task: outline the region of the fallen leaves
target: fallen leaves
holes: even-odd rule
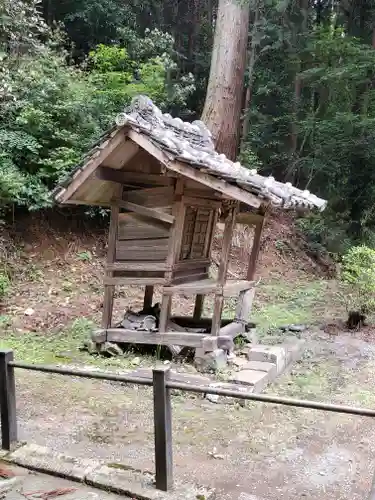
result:
[[[15,477],[15,476],[14,472],[7,468],[3,466],[0,466],[0,478],[5,479],[7,479]]]
[[[45,500],[51,500],[60,496],[75,492],[78,489],[74,488],[60,488],[56,489],[47,491],[42,491],[40,490],[32,492],[24,492],[23,495],[26,498],[32,500],[36,499]]]

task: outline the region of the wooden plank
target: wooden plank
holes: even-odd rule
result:
[[[183,226],[185,218],[186,208],[182,201],[182,195],[184,187],[182,179],[178,179],[175,188],[175,202],[172,209],[172,212],[174,216],[174,222],[170,232],[166,262],[168,267],[172,267],[177,260],[180,250],[183,233]],[[172,297],[164,293],[164,289],[163,291],[159,322],[159,331],[164,333],[167,329],[167,326],[171,312]],[[172,278],[172,272],[166,273],[166,279],[170,282]]]
[[[165,186],[163,185],[169,186],[173,186],[175,182],[173,178],[167,175],[163,174],[145,174],[138,172],[132,172],[124,171],[124,178],[128,181],[130,181],[135,184],[140,184],[144,183]]]
[[[162,333],[158,333],[125,329],[110,328],[106,330],[106,337],[109,342],[127,343],[157,345],[173,345],[195,347],[200,347],[202,344],[202,340],[208,335],[186,332],[176,332],[170,331]],[[103,338],[103,333],[99,331],[92,335],[92,339],[97,342],[101,341],[97,339]]]
[[[203,329],[211,328],[212,320],[211,318],[203,317],[199,319],[195,319],[194,317],[190,316],[172,316],[170,320],[186,328],[205,328]],[[225,325],[230,323],[234,320],[226,318],[221,319],[221,326],[225,326]]]
[[[198,272],[193,274],[185,276],[178,277],[174,277],[173,280],[173,286],[175,285],[182,284],[186,284],[203,280],[210,278],[207,272]]]
[[[193,268],[188,268],[173,272],[173,279],[182,278],[193,275],[194,274],[203,274],[203,273],[207,274],[208,272],[207,266],[203,266],[201,264],[198,268],[198,266]]]
[[[60,203],[66,203],[69,198],[71,198],[78,189],[108,156],[112,152],[122,143],[126,141],[125,133],[126,129],[119,129],[112,138],[109,139],[107,145],[100,150],[98,150],[98,154],[93,158],[88,160],[86,164],[82,168],[82,170],[78,172],[68,186],[56,200]]]
[[[116,255],[116,261],[120,262],[123,261],[148,262],[152,261],[161,263],[165,262],[167,255],[166,249],[162,247],[154,248],[141,248],[137,249],[133,248],[129,249],[125,248],[117,250]]]
[[[162,174],[159,175],[142,173],[138,172],[132,172],[121,170],[117,170],[109,167],[101,166],[96,170],[95,174],[98,179],[108,181],[124,184],[130,184],[143,186],[150,185],[173,186],[173,179]]]
[[[121,200],[118,199],[113,201],[120,207],[152,219],[156,219],[172,224],[174,221],[174,217],[171,215],[165,212],[147,207],[142,206],[134,203]]]
[[[221,318],[224,300],[223,296],[221,295],[216,295],[215,294],[212,320],[211,333],[212,336],[218,336],[219,334],[221,323]]]
[[[238,294],[243,291],[247,290],[253,287],[255,283],[256,282],[245,280],[238,280],[236,281],[227,281],[223,287],[223,296],[226,297],[230,297]]]
[[[167,250],[168,244],[168,238],[158,238],[154,239],[145,239],[127,240],[129,241],[123,240],[117,240],[116,245],[116,250],[135,249],[148,249],[153,248],[157,250],[163,249]]]
[[[107,259],[106,261],[108,266],[114,262],[116,253],[116,244],[118,224],[119,207],[115,206],[111,206],[111,217],[110,222],[108,242]],[[104,291],[103,308],[101,325],[103,328],[107,328],[111,326],[112,319],[113,313],[114,291],[114,286],[111,284],[104,284]],[[106,273],[106,277],[111,277],[112,273],[109,269]],[[118,188],[118,193],[120,190]]]
[[[200,267],[208,267],[210,264],[210,259],[206,258],[201,258],[197,259],[190,259],[182,261],[175,263],[173,267],[173,271],[178,271],[188,269],[194,269]]]
[[[163,262],[159,262],[151,261],[150,262],[144,261],[140,262],[128,261],[122,261],[120,262],[116,262],[106,265],[106,270],[109,271],[167,271],[168,269],[167,265]]]
[[[241,212],[236,214],[236,224],[255,225],[263,220],[264,217],[262,215],[253,213],[251,212]]]
[[[194,197],[190,196],[185,196],[184,194],[183,199],[183,201],[186,205],[194,207],[200,207],[217,209],[221,207],[222,203],[221,201],[211,199]]]
[[[122,199],[145,207],[155,208],[159,207],[168,206],[172,205],[174,201],[174,188],[171,186],[167,186],[163,187],[157,187],[144,189],[130,190],[124,190]]]
[[[165,272],[163,271],[147,271],[143,270],[141,271],[117,271],[113,273],[113,277],[118,278],[146,278],[150,279],[155,278],[164,278],[165,276]]]
[[[128,137],[156,158],[169,169],[183,176],[196,181],[212,189],[220,192],[226,195],[230,198],[244,203],[247,205],[259,208],[262,203],[260,199],[254,195],[242,189],[223,180],[202,172],[196,168],[190,166],[181,162],[171,160],[166,154],[153,144],[149,139],[133,130],[129,130]]]
[[[164,286],[163,293],[168,295],[179,294],[189,295],[206,294],[216,292],[220,293],[220,287],[214,280],[207,278],[209,279],[205,279],[188,283],[174,285],[172,286]]]
[[[229,210],[225,222],[220,261],[218,273],[218,283],[223,286],[225,284],[229,260],[229,255],[231,246],[233,230],[235,225],[235,216],[238,207],[234,207]],[[212,322],[211,335],[218,335],[220,327],[222,311],[224,301],[222,295],[216,295],[214,302],[213,317]]]
[[[213,231],[214,227],[213,227],[215,219],[215,213],[218,211],[212,210],[211,209],[207,226],[206,238],[205,236],[204,251],[203,250],[204,256],[210,257],[209,256],[209,251],[211,247],[211,240],[213,237]]]
[[[136,240],[118,240],[116,243],[116,261],[163,261],[167,258],[168,238],[162,238],[160,239]]]
[[[219,210],[216,210],[214,213],[213,220],[211,228],[211,233],[209,238],[209,242],[207,252],[206,254],[209,260],[211,261],[211,255],[214,238],[216,230],[216,228],[219,216]]]
[[[196,320],[200,319],[203,311],[204,301],[205,296],[201,294],[199,294],[196,296],[195,303],[193,317]]]
[[[120,214],[119,220],[118,237],[119,240],[145,239],[152,238],[168,238],[169,236],[170,224],[154,219],[145,218],[135,214],[127,213],[125,214]]]
[[[261,239],[262,232],[264,227],[265,217],[257,223],[255,228],[253,244],[249,260],[248,268],[247,273],[247,279],[250,281],[254,280],[257,262],[259,254]]]
[[[235,315],[235,319],[239,319],[239,320],[248,322],[250,317],[253,302],[255,293],[255,288],[251,288],[240,293],[240,296],[238,301]]]
[[[164,333],[166,332],[171,312],[172,297],[167,295],[163,291],[161,306],[160,305],[159,326],[159,332]],[[173,345],[177,345],[179,344],[175,344]]]
[[[143,278],[127,277],[104,277],[104,284],[107,285],[119,286],[122,285],[126,286],[131,285],[151,285],[153,284],[158,285],[162,285],[166,283],[165,278],[161,277],[147,277]]]
[[[169,234],[169,229],[162,227],[158,227],[150,225],[148,226],[143,225],[135,226],[128,226],[125,224],[120,223],[119,226],[118,236],[118,240],[123,241],[139,240],[148,239],[159,239],[163,238],[167,239]]]
[[[140,147],[131,141],[127,137],[126,140],[117,148],[107,156],[101,165],[115,169],[121,169],[130,162],[131,162],[136,158],[140,156],[143,151]]]
[[[234,230],[235,222],[236,208],[230,209],[226,218],[223,236],[219,268],[218,273],[218,282],[223,285],[225,283],[229,261],[229,257],[232,240],[233,230]]]
[[[184,195],[189,196],[196,198],[203,198],[212,200],[220,202],[222,205],[223,199],[223,195],[209,188],[205,187],[194,181],[187,179],[186,178],[185,185]],[[189,187],[189,185],[196,186],[194,187]],[[172,175],[177,175],[176,173]]]

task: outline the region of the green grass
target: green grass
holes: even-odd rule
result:
[[[107,358],[100,356],[94,356],[80,350],[85,340],[89,339],[91,333],[95,327],[94,323],[85,318],[75,319],[73,323],[60,332],[55,334],[39,334],[26,332],[26,333],[15,335],[9,332],[0,339],[0,348],[13,349],[16,359],[24,362],[40,364],[85,364],[103,368],[126,369],[132,366],[131,362],[134,357],[133,353],[125,353],[123,357]],[[148,356],[142,356],[142,366],[149,365],[154,359]],[[7,316],[0,316],[0,320],[6,321]]]
[[[307,283],[272,284],[260,286],[257,290],[252,319],[258,325],[258,329],[260,333],[271,331],[283,325],[291,324],[312,323],[323,319],[322,315],[327,315],[329,307],[332,307],[332,313],[338,306],[338,297],[336,293],[332,291],[328,281],[319,280]]]
[[[0,316],[0,330],[2,334],[0,341],[0,347],[14,349],[16,358],[26,362],[52,364],[86,364],[104,368],[125,369],[132,367],[131,362],[135,356],[140,357],[142,366],[149,366],[156,363],[156,357],[137,354],[130,352],[121,357],[111,358],[105,358],[101,356],[93,356],[80,350],[85,340],[90,339],[90,334],[97,326],[87,318],[78,318],[58,333],[12,333],[12,318],[8,315]],[[257,323],[260,336],[272,331],[285,324],[300,323],[310,323],[322,320],[331,307],[333,312],[337,305],[337,294],[327,281],[315,281],[307,283],[275,283],[263,285],[258,287],[252,316],[248,319]],[[226,304],[224,316],[233,317],[236,301],[231,299]],[[69,288],[70,283],[66,282],[66,287]]]

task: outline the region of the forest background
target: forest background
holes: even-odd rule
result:
[[[307,189],[329,200],[325,213],[301,218],[296,222],[314,247],[340,255],[355,243],[375,244],[375,9],[373,0],[170,0],[0,0],[0,222],[28,210],[43,210],[51,206],[50,190],[70,171],[90,145],[112,124],[116,115],[138,94],[146,94],[164,111],[188,120],[203,118],[213,130],[218,149],[233,158],[237,156],[245,166]],[[229,102],[231,113],[224,108]]]

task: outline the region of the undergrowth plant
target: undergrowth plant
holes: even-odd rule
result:
[[[344,286],[344,291],[343,296],[349,313],[348,320],[348,327],[353,328],[362,326],[367,316],[371,313],[375,311],[375,250],[364,245],[352,247],[343,257],[341,271],[341,280]]]
[[[8,274],[5,269],[0,267],[0,301],[6,296],[9,291],[10,287],[10,279]]]

